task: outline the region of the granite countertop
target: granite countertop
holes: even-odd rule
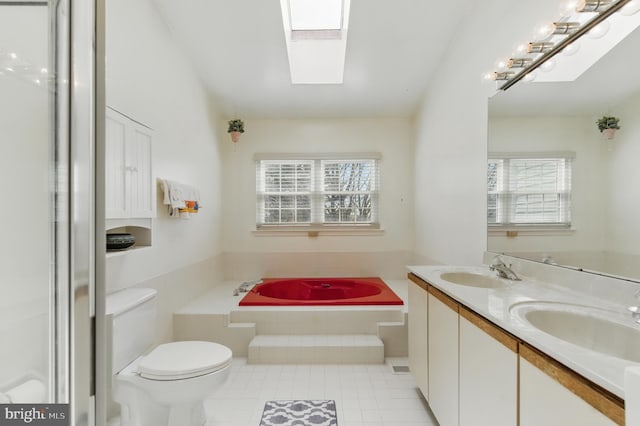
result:
[[[503,279],[504,287],[496,288],[483,288],[454,284],[439,277],[443,272],[468,272],[497,278],[496,274],[485,267],[443,266],[409,266],[408,270],[462,304],[518,338],[543,352],[588,379],[621,398],[625,398],[624,381],[625,368],[632,366],[640,366],[640,364],[580,347],[545,333],[528,323],[513,307],[523,307],[525,302],[553,302],[548,304],[555,309],[563,308],[557,303],[574,305],[579,310],[581,306],[595,307],[606,313],[607,317],[630,327],[637,327],[640,334],[640,327],[635,324],[625,306],[602,300],[589,295],[554,284],[523,276],[521,281],[514,281]],[[567,311],[571,310],[572,306],[566,306]]]

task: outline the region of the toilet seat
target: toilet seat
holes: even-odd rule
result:
[[[225,346],[213,342],[191,341],[183,341],[164,344],[159,345],[150,353],[140,359],[137,368],[138,374],[144,378],[154,380],[176,380],[192,378],[218,371],[228,366],[232,360],[232,351]]]

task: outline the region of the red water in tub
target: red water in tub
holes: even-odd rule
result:
[[[298,278],[264,279],[244,296],[239,303],[240,306],[301,306],[324,305],[403,305],[403,301],[379,278],[374,277],[366,278]]]

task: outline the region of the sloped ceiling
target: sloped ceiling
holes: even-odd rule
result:
[[[425,94],[426,88],[457,29],[469,11],[471,0],[444,1],[404,0],[352,0],[344,80],[342,85],[291,85],[279,0],[154,0],[164,20],[194,66],[224,116],[241,116],[247,118],[356,117],[406,117],[414,114]]]

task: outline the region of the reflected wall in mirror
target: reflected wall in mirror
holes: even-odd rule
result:
[[[488,240],[488,251],[629,279],[640,282],[640,83],[639,70],[640,28],[635,30],[574,81],[518,83],[507,91],[496,94],[489,102],[488,146],[489,154],[496,152],[506,153],[571,152],[575,153],[571,194],[571,229],[543,230],[520,226],[496,229],[489,225]],[[604,115],[620,117],[620,128],[612,141],[604,139],[595,122]],[[562,58],[566,66],[571,66],[570,58]],[[516,236],[513,231],[507,236],[507,229],[518,231]],[[632,19],[640,19],[639,12]]]

